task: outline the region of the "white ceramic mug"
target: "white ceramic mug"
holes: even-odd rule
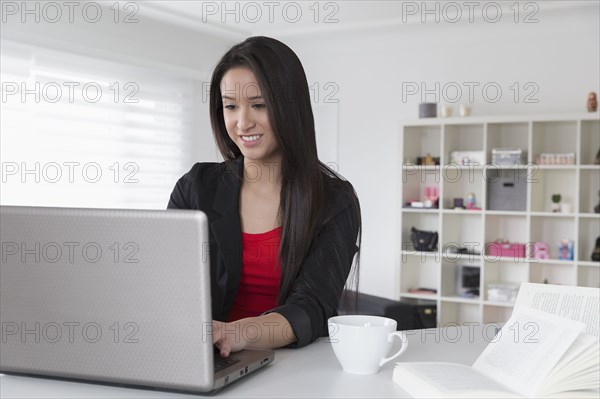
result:
[[[463,117],[470,116],[471,112],[471,108],[468,106],[464,104],[461,104],[459,107],[459,115]]]
[[[450,106],[442,106],[440,112],[442,117],[451,117],[453,114],[453,108]]]
[[[361,315],[344,315],[330,318],[328,322],[329,332],[329,338],[336,356],[344,371],[353,374],[375,374],[386,363],[398,357],[407,349],[407,339],[404,333],[396,330],[397,324],[395,320],[385,317]],[[393,355],[386,358],[392,348],[394,337],[401,338],[402,347]]]

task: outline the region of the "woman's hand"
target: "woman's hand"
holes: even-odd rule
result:
[[[273,349],[285,346],[296,341],[297,339],[289,323],[285,317],[274,312],[269,314],[241,319],[233,322],[227,323],[213,320],[212,324],[213,328],[213,344],[219,348],[221,357],[228,357],[230,353],[240,351],[244,349]]]
[[[213,344],[219,348],[221,357],[228,357],[230,353],[240,351],[246,348],[247,344],[241,333],[241,326],[236,322],[227,323],[214,320],[212,321],[213,331]]]

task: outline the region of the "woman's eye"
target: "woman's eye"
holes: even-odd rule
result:
[[[265,108],[265,104],[255,104],[255,108],[259,109],[263,109]]]
[[[224,108],[229,110],[233,110],[235,107],[235,105],[225,105]]]

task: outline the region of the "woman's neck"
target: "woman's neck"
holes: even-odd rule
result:
[[[271,189],[279,191],[281,187],[281,159],[259,160],[261,161],[244,158],[244,183],[251,183],[251,187],[262,190],[269,190]]]

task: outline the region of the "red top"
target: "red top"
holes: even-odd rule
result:
[[[277,261],[277,257],[281,236],[281,226],[265,233],[253,234],[242,232],[242,268],[240,284],[233,304],[228,317],[228,321],[233,321],[248,317],[258,316],[264,312],[277,306],[277,298],[279,289],[281,266]]]

